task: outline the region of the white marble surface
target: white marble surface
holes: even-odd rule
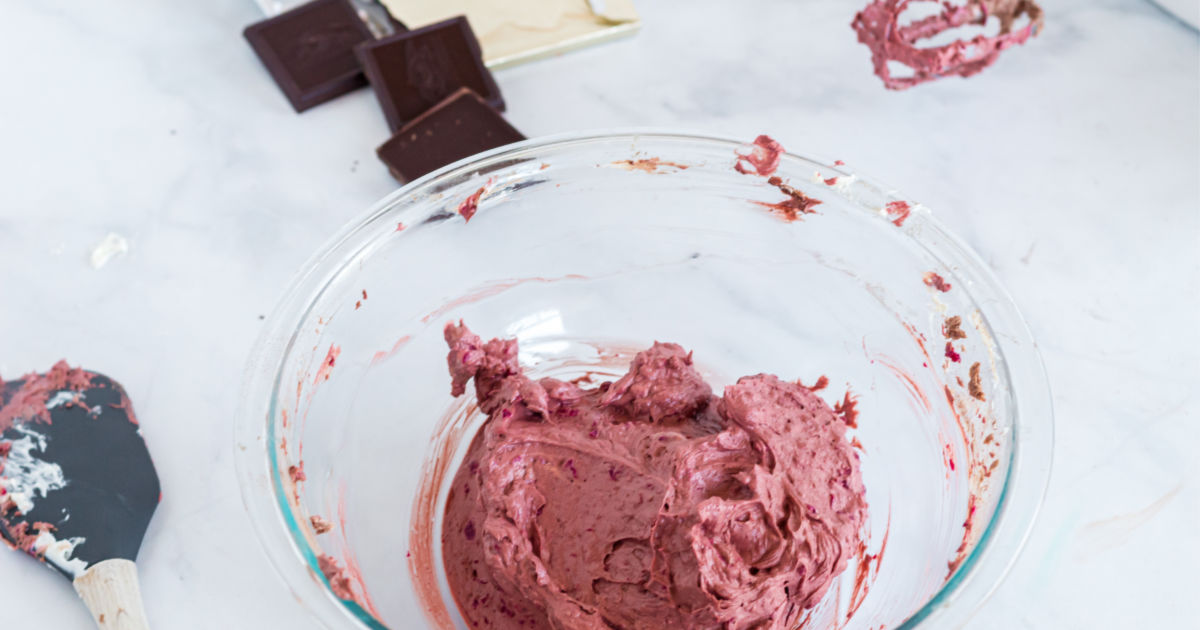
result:
[[[1200,399],[1200,41],[1196,34],[1146,0],[1047,0],[1046,32],[981,76],[892,93],[883,91],[848,23],[862,0],[641,0],[646,26],[636,38],[498,73],[513,123],[530,136],[588,128],[639,125],[682,127],[747,138],[766,130],[795,151],[841,159],[926,204],[988,259],[1022,307],[1043,350],[1058,412],[1054,470],[1044,514],[1012,575],[969,627],[974,629],[1194,627],[1200,520]],[[242,365],[252,340],[292,272],[331,232],[396,186],[372,153],[387,131],[372,94],[364,90],[297,117],[241,39],[240,28],[260,17],[253,0],[208,0],[201,2],[6,0],[0,6],[0,374],[12,377],[62,358],[120,377],[134,399],[166,490],[140,559],[149,615],[158,628],[301,628],[314,626],[268,567],[244,515],[231,461],[232,423]],[[86,628],[90,621],[66,581],[13,552],[0,552],[0,601],[5,627]],[[111,231],[128,237],[130,251],[98,271],[89,266],[89,252]]]

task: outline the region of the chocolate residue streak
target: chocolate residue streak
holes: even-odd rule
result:
[[[806,214],[815,214],[813,207],[822,203],[821,201],[808,196],[798,189],[787,184],[779,176],[773,176],[768,179],[768,183],[776,187],[790,197],[782,202],[771,203],[763,202],[754,202],[760,205],[772,209],[777,215],[789,222],[797,220]]]
[[[901,200],[888,202],[885,206],[885,211],[889,220],[898,227],[903,226],[904,221],[909,218],[911,211],[911,207],[908,202]]]
[[[737,160],[734,169],[743,174],[749,174],[753,173],[762,176],[770,176],[777,170],[784,150],[781,144],[766,135],[759,135],[752,144],[752,150],[747,154],[735,153]]]
[[[969,369],[969,373],[968,390],[970,395],[974,398],[983,402],[986,398],[982,387],[980,371],[981,366],[979,362],[975,362]]]
[[[439,318],[453,310],[465,305],[473,303],[486,298],[494,296],[521,285],[529,283],[551,283],[566,280],[579,280],[588,279],[585,275],[569,274],[568,275],[552,278],[536,277],[502,280],[483,285],[462,296],[452,300],[422,317],[421,322],[426,323],[435,318]]]
[[[676,171],[681,170],[686,170],[690,166],[674,162],[664,161],[657,157],[651,158],[632,160],[620,160],[612,162],[612,165],[628,170],[649,173],[659,173],[662,168],[672,169]]]
[[[924,273],[922,278],[925,285],[944,293],[949,291],[952,287],[952,285],[946,282],[940,275],[932,271]]]
[[[332,370],[341,351],[340,347],[335,344],[331,344],[326,356],[317,371],[313,384],[316,385],[322,382],[329,380]]]
[[[966,338],[966,333],[961,329],[962,319],[960,316],[953,316],[948,318],[943,322],[942,331],[943,336],[949,339],[957,340]]]
[[[956,363],[961,361],[961,356],[954,348],[951,341],[946,341],[944,353],[947,358]]]
[[[942,12],[901,26],[900,19],[911,0],[874,0],[855,16],[852,24],[859,41],[870,48],[875,74],[881,78],[888,89],[901,90],[929,81],[949,76],[969,77],[993,64],[1003,50],[1022,43],[1039,33],[1043,23],[1043,10],[1031,0],[968,0],[964,5],[944,2]],[[919,44],[948,30],[966,25],[985,26],[992,16],[999,18],[999,33],[992,37],[978,35],[969,40],[957,40],[944,46],[924,47]],[[891,74],[888,62],[898,62],[911,70],[911,76],[897,77]],[[1028,24],[1018,29],[1013,29],[1016,20],[1022,17],[1028,18]]]
[[[310,516],[310,523],[314,531],[317,535],[321,535],[327,533],[333,529],[333,525],[328,521],[317,515]]]
[[[375,352],[370,362],[372,366],[382,363],[393,356],[411,339],[411,335],[404,335],[396,341],[390,350],[384,351],[379,351]]]

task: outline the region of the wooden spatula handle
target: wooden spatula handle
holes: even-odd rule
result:
[[[140,591],[135,564],[128,560],[113,559],[95,564],[73,582],[75,589],[90,611],[100,630],[149,630]]]

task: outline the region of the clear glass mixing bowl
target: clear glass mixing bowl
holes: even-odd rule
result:
[[[1048,387],[1034,343],[1013,303],[979,259],[915,203],[904,221],[902,199],[836,165],[784,154],[775,181],[734,169],[742,142],[688,135],[633,133],[565,136],[525,142],[459,162],[397,191],[336,235],[302,270],[269,320],[248,365],[235,448],[247,507],[269,558],[301,604],[328,628],[465,628],[444,583],[438,528],[448,483],[481,419],[467,398],[451,399],[441,330],[448,321],[463,319],[480,335],[518,337],[522,362],[534,375],[618,374],[635,351],[661,339],[689,347],[716,391],[745,374],[766,372],[811,384],[824,374],[831,383],[822,393],[833,404],[848,390],[858,399],[858,429],[870,514],[859,555],[808,619],[807,628],[956,627],[972,613],[1002,579],[1025,539],[1042,498],[1051,462],[1052,416]],[[771,205],[789,198],[780,182],[823,203],[791,222]],[[479,210],[468,223],[457,210],[474,194]],[[965,339],[947,339],[947,320],[958,316]],[[313,515],[332,525],[332,532],[315,533]],[[336,593],[322,571],[336,564]],[[950,285],[940,291],[929,271]]]

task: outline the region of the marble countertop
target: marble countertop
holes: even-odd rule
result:
[[[1194,622],[1194,567],[1200,564],[1200,399],[1200,37],[1148,0],[1047,0],[1047,29],[1029,45],[1008,52],[994,68],[970,80],[951,79],[900,93],[884,91],[848,24],[862,0],[643,0],[644,29],[637,37],[496,73],[514,125],[530,136],[612,126],[672,126],[746,138],[767,131],[794,151],[838,158],[929,206],[991,264],[1022,308],[1041,347],[1054,392],[1057,432],[1053,478],[1037,528],[1008,580],[968,627],[973,629],[1185,627]],[[252,0],[188,2],[41,0],[0,4],[0,374],[12,377],[63,358],[121,378],[134,398],[166,492],[139,561],[149,615],[159,628],[315,628],[267,564],[244,512],[232,464],[232,425],[242,368],[252,342],[291,274],[334,230],[397,186],[372,152],[388,133],[373,96],[364,90],[298,116],[294,114],[241,37],[241,28],[262,16]],[[0,552],[0,597],[7,627],[87,628],[91,622],[66,581],[18,554]],[[88,264],[89,252],[111,231],[127,237],[130,251],[97,271]]]

